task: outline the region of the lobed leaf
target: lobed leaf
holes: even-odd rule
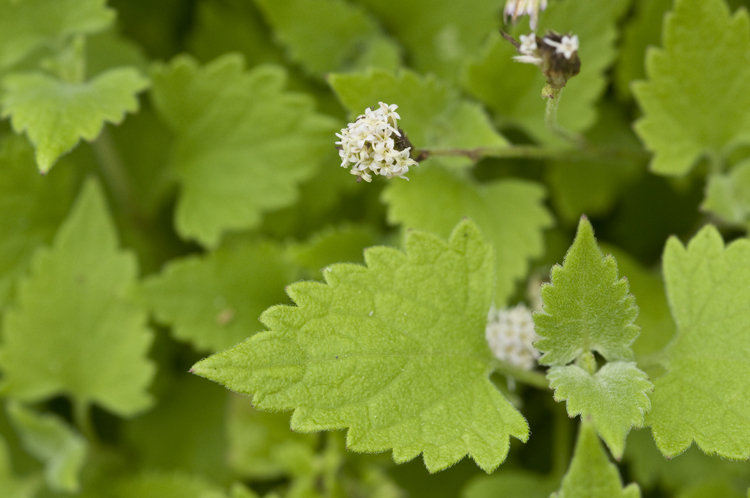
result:
[[[707,225],[685,247],[674,237],[670,238],[665,248],[663,265],[669,303],[677,326],[677,334],[666,350],[663,364],[667,373],[654,381],[655,390],[652,396],[652,412],[646,417],[658,447],[666,457],[675,457],[685,450],[695,441],[706,454],[718,454],[726,458],[745,459],[750,458],[750,385],[744,381],[750,374],[750,364],[746,352],[750,346],[750,313],[746,305],[750,297],[750,242],[741,239],[725,247],[717,228]]]
[[[512,294],[518,281],[526,275],[531,259],[541,256],[544,249],[543,230],[552,226],[552,218],[542,203],[545,193],[540,185],[523,180],[508,179],[482,184],[437,168],[433,167],[416,173],[412,182],[393,182],[384,191],[382,197],[388,204],[388,221],[393,224],[400,223],[405,227],[426,230],[442,236],[450,235],[451,228],[465,216],[474,220],[492,244],[495,254],[495,303],[501,307]]]
[[[116,414],[129,417],[147,408],[152,401],[146,390],[154,371],[154,366],[146,357],[152,335],[146,325],[147,313],[130,299],[129,293],[136,280],[137,264],[133,254],[119,250],[115,228],[107,212],[104,196],[98,184],[92,180],[86,183],[67,218],[56,234],[52,248],[39,248],[33,258],[29,275],[20,281],[15,305],[3,315],[3,336],[0,345],[0,367],[3,373],[1,389],[7,396],[30,402],[43,400],[58,395],[70,395],[78,404],[97,403]]]
[[[653,386],[644,372],[637,368],[634,362],[609,362],[593,374],[576,365],[558,366],[552,367],[548,372],[547,377],[550,381],[550,387],[555,389],[554,399],[559,402],[567,399],[567,412],[572,417],[578,415],[589,416],[596,430],[605,442],[616,459],[621,459],[625,445],[625,438],[632,427],[641,428],[644,422],[644,414],[650,410],[651,406],[647,393],[653,390]]]
[[[86,440],[58,417],[52,414],[41,414],[16,402],[11,401],[7,406],[8,416],[25,449],[45,464],[44,476],[48,487],[53,491],[71,493],[80,491],[79,475],[85,463],[88,445]]]
[[[215,249],[225,231],[254,228],[259,225],[263,212],[293,204],[298,196],[298,184],[313,175],[320,162],[329,158],[328,152],[334,145],[337,121],[314,111],[314,101],[306,95],[284,91],[285,71],[280,67],[264,66],[246,73],[242,57],[230,53],[201,68],[194,60],[186,56],[177,57],[167,66],[159,66],[153,73],[154,84],[152,96],[161,115],[177,134],[173,151],[176,173],[182,189],[175,213],[177,231],[182,237],[196,240],[205,246]]]
[[[98,136],[106,122],[118,124],[123,120],[126,112],[135,112],[138,108],[137,94],[148,86],[148,81],[137,70],[130,68],[116,68],[105,72],[88,82],[79,84],[66,82],[42,73],[15,73],[5,77],[2,82],[5,92],[0,102],[2,106],[0,117],[10,118],[15,133],[26,133],[36,150],[36,162],[41,173],[47,173],[61,156],[75,147],[82,138],[91,142]]]
[[[628,293],[629,287],[626,278],[618,279],[617,263],[612,256],[604,257],[597,245],[591,224],[585,216],[580,221],[576,237],[565,258],[562,266],[555,265],[551,272],[551,283],[542,287],[543,312],[534,312],[535,331],[543,338],[535,343],[535,347],[544,353],[538,362],[546,365],[563,366],[578,358],[583,353],[596,351],[609,361],[631,360],[633,356],[630,346],[640,332],[634,322],[638,313],[634,297]]]
[[[729,224],[743,226],[747,230],[750,226],[750,160],[746,160],[734,166],[730,172],[724,174],[720,173],[709,175],[706,187],[706,197],[700,209],[712,212]]]
[[[242,393],[252,394],[256,407],[266,410],[294,410],[292,430],[304,432],[348,428],[347,446],[354,451],[379,452],[392,448],[395,462],[409,461],[421,453],[430,472],[441,470],[470,454],[480,467],[490,472],[506,458],[510,435],[526,441],[529,429],[524,419],[488,380],[494,359],[484,337],[485,321],[492,296],[493,254],[474,224],[466,219],[456,227],[447,243],[428,233],[412,231],[406,239],[406,253],[383,247],[370,248],[365,254],[366,267],[348,264],[330,266],[324,273],[326,284],[302,281],[287,288],[297,307],[279,306],[267,310],[261,318],[270,330],[256,335],[236,347],[198,362],[191,371]]]
[[[746,63],[750,55],[750,19],[746,10],[741,9],[732,17],[724,0],[675,0],[673,11],[666,18],[662,36],[664,48],[648,50],[646,62],[647,81],[634,83],[633,90],[644,115],[635,125],[636,131],[648,149],[654,152],[650,168],[657,173],[681,176],[687,174],[700,157],[707,156],[713,161],[724,159],[737,146],[750,143],[750,94],[746,90],[745,82],[750,79],[750,66]]]
[[[551,494],[550,498],[576,498],[580,497],[593,498],[640,498],[641,494],[638,485],[633,483],[624,488],[616,466],[610,462],[592,425],[584,420],[581,425],[572,461],[568,471],[564,478],[559,492]]]

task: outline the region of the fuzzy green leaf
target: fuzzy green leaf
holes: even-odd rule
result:
[[[612,362],[606,364],[592,375],[583,368],[573,365],[551,367],[547,375],[551,388],[555,389],[554,397],[557,402],[567,400],[567,412],[572,417],[579,415],[590,416],[593,424],[609,448],[615,458],[621,459],[624,449],[626,436],[632,427],[641,428],[644,422],[644,414],[650,410],[650,402],[646,392],[653,390],[653,386],[644,372],[637,368],[634,362]]]
[[[282,249],[275,244],[260,242],[243,242],[223,246],[205,256],[195,256],[171,261],[159,275],[149,278],[143,285],[144,296],[159,322],[171,325],[174,336],[179,339],[189,341],[199,350],[212,352],[227,349],[257,332],[261,327],[258,317],[268,307],[287,300],[282,288],[295,278],[295,271],[282,256]]]
[[[605,71],[615,58],[616,22],[629,4],[627,0],[615,0],[604,2],[597,0],[551,1],[549,7],[540,20],[539,36],[548,28],[560,32],[572,32],[580,38],[579,56],[582,62],[580,74],[570,80],[565,88],[559,107],[559,123],[565,128],[576,131],[584,131],[596,122],[596,103],[606,88],[607,82]],[[536,66],[516,62],[511,58],[518,53],[511,44],[494,31],[474,62],[467,64],[464,76],[464,85],[469,92],[487,104],[495,113],[496,120],[503,124],[519,126],[537,138],[546,141],[558,139],[545,127],[545,101],[540,94],[545,84],[544,77]],[[516,37],[528,33],[528,28],[520,26],[512,31]]]
[[[363,114],[366,108],[375,105],[380,101],[399,105],[398,112],[402,119],[398,124],[407,134],[415,149],[428,148],[469,148],[485,146],[502,147],[508,143],[495,129],[486,113],[479,105],[461,97],[455,89],[431,75],[423,77],[409,70],[402,70],[397,73],[376,69],[358,74],[333,74],[327,80],[341,102],[353,117]],[[470,164],[469,160],[456,158],[440,158],[442,162]]]
[[[366,68],[369,62],[375,66],[390,69],[396,69],[400,63],[400,49],[396,43],[384,35],[375,20],[367,14],[362,7],[342,0],[291,0],[280,2],[273,0],[254,0],[275,32],[277,39],[287,47],[290,57],[314,75],[322,76],[329,72],[340,71],[358,67]]]
[[[201,361],[193,367],[193,372],[221,383],[233,390],[253,395],[256,406],[266,410],[295,410],[291,428],[299,431],[334,430],[348,427],[347,446],[356,451],[379,452],[392,448],[394,461],[405,462],[422,453],[429,471],[443,470],[469,453],[480,467],[490,472],[506,458],[511,435],[526,441],[529,429],[524,419],[489,381],[493,358],[484,336],[486,317],[491,301],[494,276],[492,251],[472,222],[465,220],[456,227],[447,243],[432,234],[415,231],[406,236],[406,254],[384,246],[367,249],[365,256],[367,267],[345,264],[331,266],[323,273],[327,283],[301,282],[287,288],[297,307],[277,306],[265,312],[261,319],[271,330],[256,335],[234,348]]]
[[[114,11],[106,7],[106,0],[1,0],[0,5],[0,71],[18,62],[31,52],[46,45],[52,46],[59,38],[76,34],[89,34],[101,31],[111,24],[115,16]]]
[[[534,312],[535,331],[543,338],[535,343],[535,347],[544,353],[539,362],[546,365],[563,366],[578,358],[583,353],[596,351],[609,361],[631,360],[633,356],[630,346],[639,333],[638,327],[633,324],[638,312],[634,297],[628,293],[629,287],[626,279],[618,279],[617,263],[612,256],[603,256],[595,240],[592,226],[586,217],[582,217],[573,243],[565,257],[562,267],[556,265],[551,271],[551,283],[542,287],[543,312]]]
[[[655,153],[650,168],[657,173],[672,175],[685,175],[701,156],[707,156],[713,160],[724,158],[737,146],[750,143],[750,95],[744,83],[750,79],[750,21],[747,10],[741,9],[732,17],[724,0],[676,0],[673,11],[667,16],[663,33],[663,49],[652,49],[647,53],[646,68],[650,80],[635,84],[633,90],[645,116],[635,124],[636,131],[649,149]]]
[[[57,233],[52,248],[40,248],[33,257],[30,275],[20,282],[15,306],[3,315],[3,337],[0,346],[0,366],[3,372],[1,391],[12,397],[31,402],[62,394],[72,396],[78,404],[96,403],[117,414],[128,417],[150,406],[150,397],[145,391],[155,369],[145,356],[151,341],[151,334],[146,325],[147,313],[128,298],[129,289],[136,283],[137,265],[133,254],[119,250],[115,228],[108,215],[104,195],[96,182],[90,180],[83,189],[66,220]]]
[[[2,81],[5,92],[2,98],[2,118],[10,117],[14,131],[19,134],[25,132],[36,149],[36,160],[40,172],[47,173],[60,157],[78,145],[81,138],[91,141],[98,136],[106,122],[118,124],[124,119],[126,112],[135,112],[138,108],[136,94],[148,87],[148,81],[137,70],[130,68],[118,68],[104,72],[90,81],[81,84],[69,83],[41,73],[21,73],[8,75]]]
[[[427,230],[446,237],[454,225],[466,216],[474,219],[494,248],[496,276],[495,304],[502,306],[512,293],[518,280],[526,275],[531,259],[542,255],[544,248],[543,231],[552,225],[551,216],[543,205],[544,191],[541,186],[524,180],[512,179],[501,180],[481,185],[476,182],[437,168],[433,167],[418,172],[410,182],[394,182],[383,192],[383,198],[389,205],[388,217],[389,223],[402,223],[405,227]]]
[[[666,351],[664,366],[668,373],[654,381],[655,390],[652,396],[652,411],[647,418],[658,447],[667,458],[679,455],[695,441],[704,452],[734,459],[747,459],[750,455],[750,385],[744,379],[750,378],[750,363],[746,355],[750,345],[750,313],[747,304],[750,300],[750,242],[741,239],[725,247],[719,232],[711,225],[703,228],[685,247],[674,237],[669,240],[665,249],[663,263],[668,298],[678,332]]]
[[[52,414],[40,414],[16,402],[10,402],[7,406],[8,415],[26,450],[45,464],[45,479],[49,488],[58,492],[76,492],[80,489],[79,476],[85,462],[87,451],[87,442],[83,437],[68,426],[63,420]]]
[[[634,483],[622,489],[622,482],[616,466],[610,462],[592,425],[584,420],[581,425],[572,461],[569,469],[563,480],[561,490],[557,493],[553,493],[550,498],[640,498],[641,494],[638,485]]]
[[[700,208],[712,212],[730,224],[743,226],[747,229],[750,228],[750,159],[734,166],[728,174],[717,174],[709,176],[706,188],[706,197]]]
[[[293,204],[298,195],[297,184],[313,175],[321,160],[326,160],[335,140],[336,120],[314,112],[314,101],[309,96],[284,91],[286,73],[279,67],[265,66],[246,73],[242,57],[231,53],[201,68],[188,56],[177,57],[170,65],[158,67],[154,72],[153,97],[158,110],[177,135],[173,151],[176,173],[182,188],[176,211],[176,227],[179,234],[213,248],[218,245],[224,231],[254,228],[260,223],[262,212]]]

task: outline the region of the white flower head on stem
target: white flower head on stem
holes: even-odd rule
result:
[[[556,41],[548,37],[543,38],[544,43],[555,48],[557,54],[563,54],[565,58],[569,60],[573,54],[577,52],[579,47],[578,35],[569,36],[565,34],[560,41]]]
[[[527,15],[530,17],[530,26],[532,30],[536,29],[537,24],[540,11],[544,11],[547,6],[547,0],[507,0],[504,9],[504,17],[507,23],[507,18],[510,18],[514,24],[520,16]]]
[[[381,175],[387,178],[398,177],[409,180],[404,176],[408,171],[410,166],[419,165],[416,161],[410,158],[411,145],[403,132],[398,127],[399,114],[395,112],[398,106],[394,104],[389,105],[379,101],[379,108],[369,108],[353,122],[336,134],[339,139],[336,143],[342,161],[341,167],[351,167],[351,173],[357,176],[359,181],[364,180],[368,182],[372,181],[372,175]]]
[[[508,363],[526,370],[531,370],[535,365],[541,353],[533,346],[533,342],[541,338],[535,332],[531,311],[522,304],[520,304],[513,308],[507,309],[496,309],[493,304],[489,312],[486,328],[486,337],[489,347],[497,358]]]

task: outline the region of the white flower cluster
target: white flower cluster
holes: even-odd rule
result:
[[[536,360],[541,353],[533,347],[533,342],[540,338],[535,331],[531,311],[521,303],[515,307],[510,309],[496,309],[493,304],[489,312],[486,328],[486,338],[491,349],[497,358],[524,369],[529,370],[535,366]]]
[[[504,11],[504,15],[506,19],[509,17],[515,22],[518,17],[524,15],[530,15],[530,25],[531,29],[536,29],[539,13],[539,11],[545,10],[547,6],[547,0],[507,0]]]
[[[409,180],[404,176],[408,171],[410,166],[419,165],[416,161],[410,158],[411,147],[403,147],[403,137],[397,126],[397,120],[401,118],[395,111],[398,106],[379,102],[379,108],[375,109],[369,108],[352,123],[335,135],[341,139],[336,143],[339,147],[339,154],[342,159],[341,167],[348,167],[353,164],[351,173],[368,182],[372,181],[372,175],[381,175],[387,178],[398,177]]]
[[[540,66],[544,60],[540,57],[539,48],[537,44],[537,38],[535,32],[528,35],[520,35],[520,45],[517,50],[522,54],[512,58],[518,62],[534,64]],[[542,42],[551,47],[555,48],[555,54],[562,54],[568,61],[579,50],[579,40],[577,35],[569,36],[564,34],[558,42],[548,36],[543,38]]]

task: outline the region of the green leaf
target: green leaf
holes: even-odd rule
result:
[[[11,452],[9,447],[4,438],[0,435],[0,496],[12,498],[34,498],[42,484],[41,479],[37,479],[36,476],[25,476],[20,478],[15,475],[11,463]]]
[[[40,248],[34,256],[30,274],[20,282],[15,305],[3,315],[3,339],[0,345],[0,363],[3,373],[1,390],[7,395],[24,401],[33,402],[61,394],[71,395],[77,404],[97,403],[116,414],[130,416],[148,407],[151,400],[145,390],[154,372],[154,367],[145,357],[151,341],[151,334],[146,325],[146,311],[129,300],[128,293],[137,278],[137,264],[133,255],[118,249],[116,233],[108,214],[103,193],[96,182],[90,180],[84,187],[68,217],[57,233],[52,248]]]
[[[377,15],[388,29],[407,48],[410,65],[422,74],[432,73],[443,79],[455,82],[460,74],[460,70],[467,56],[477,51],[488,33],[497,29],[499,16],[502,6],[500,0],[464,0],[460,2],[425,0],[403,0],[396,4],[379,0],[360,0],[369,10]]]
[[[588,351],[596,351],[609,361],[631,360],[633,356],[630,346],[639,333],[638,327],[633,324],[638,312],[634,297],[628,293],[629,287],[626,278],[618,279],[617,263],[612,256],[604,257],[597,245],[591,225],[587,218],[581,217],[576,237],[566,256],[562,266],[556,265],[551,272],[551,283],[542,287],[543,312],[534,312],[535,331],[543,338],[535,343],[535,347],[544,353],[538,361],[543,365],[564,366]]]
[[[716,174],[709,176],[706,188],[706,197],[700,209],[712,212],[728,223],[736,225],[744,226],[746,230],[750,228],[750,160],[746,160],[736,165],[728,174]]]
[[[269,306],[287,301],[283,289],[296,275],[295,269],[283,257],[281,247],[273,243],[247,241],[239,243],[227,244],[205,256],[194,256],[170,261],[161,273],[144,281],[143,292],[146,301],[159,321],[172,326],[173,335],[178,339],[191,342],[197,350],[212,352],[224,350],[256,333],[261,327],[258,317]]]
[[[301,434],[290,431],[288,414],[263,412],[255,409],[249,397],[234,395],[230,399],[226,425],[227,436],[229,444],[228,462],[233,471],[245,479],[262,480],[276,479],[286,475],[288,466],[277,458],[278,449],[283,448],[299,453],[311,454],[319,444],[320,439],[317,434]]]
[[[218,485],[200,476],[181,472],[161,473],[152,471],[121,480],[108,486],[109,494],[114,498],[222,498],[226,496]]]
[[[0,310],[9,303],[15,281],[25,272],[34,249],[40,244],[50,244],[57,229],[73,202],[77,183],[74,171],[70,168],[60,168],[44,177],[37,174],[32,150],[24,139],[11,134],[0,141],[0,220]]]
[[[0,117],[10,118],[14,131],[19,134],[25,132],[36,149],[36,160],[40,172],[47,173],[60,157],[75,147],[82,138],[91,142],[99,135],[105,122],[119,124],[124,118],[126,112],[135,112],[138,108],[137,94],[148,86],[148,81],[137,70],[130,68],[117,68],[105,72],[88,82],[78,84],[66,82],[41,73],[22,73],[12,74],[1,80],[6,93],[2,97],[2,111]]]
[[[364,113],[365,109],[381,101],[399,106],[398,112],[401,117],[399,125],[407,134],[415,150],[426,148],[470,148],[486,146],[502,147],[508,143],[494,128],[485,112],[479,105],[461,97],[455,89],[431,75],[423,77],[409,70],[402,70],[396,73],[378,69],[373,69],[364,73],[354,74],[333,74],[328,77],[328,81],[340,101],[353,117]],[[443,163],[471,165],[470,160],[458,158],[439,158]]]
[[[367,227],[347,224],[336,228],[328,228],[316,233],[305,242],[289,245],[288,252],[290,258],[298,265],[312,278],[317,278],[325,266],[338,262],[364,263],[363,252],[366,247],[374,245],[375,241],[373,230]]]
[[[347,446],[354,451],[379,452],[392,448],[395,462],[405,462],[422,453],[428,470],[434,472],[450,466],[468,454],[487,472],[497,467],[507,456],[511,435],[526,441],[529,429],[524,419],[488,380],[494,359],[484,337],[486,317],[491,301],[494,276],[492,251],[472,222],[464,220],[455,228],[448,243],[431,234],[415,231],[408,234],[405,253],[385,247],[368,248],[365,255],[367,267],[345,264],[331,266],[323,273],[327,283],[301,282],[288,287],[288,292],[298,307],[278,306],[266,311],[260,319],[270,328],[234,348],[203,360],[193,367],[193,372],[221,383],[235,391],[254,395],[255,406],[267,410],[295,410],[291,427],[297,431],[334,430],[349,427]]]
[[[568,82],[561,100],[558,115],[561,126],[570,130],[581,132],[592,126],[596,121],[596,103],[607,86],[606,70],[615,58],[616,22],[630,2],[623,0],[601,2],[597,0],[551,1],[549,7],[540,20],[540,34],[549,28],[561,33],[572,32],[580,38],[579,56],[582,62],[581,73]],[[503,125],[519,126],[536,138],[543,141],[559,140],[545,127],[545,100],[540,96],[545,83],[544,76],[534,65],[517,63],[511,58],[517,54],[514,47],[497,33],[492,32],[476,60],[467,64],[464,74],[464,85],[467,90],[485,103],[494,111],[496,120]],[[528,33],[527,27],[519,27],[511,31],[516,36]]]
[[[186,56],[176,57],[169,66],[159,66],[154,72],[153,99],[161,115],[177,134],[173,151],[176,173],[182,188],[176,211],[176,228],[181,237],[194,239],[214,249],[225,231],[249,229],[260,224],[262,212],[294,204],[298,194],[297,185],[312,175],[334,145],[337,122],[331,118],[314,112],[314,101],[309,96],[284,91],[285,73],[281,67],[264,66],[245,73],[242,57],[230,53],[200,69],[194,60]]]
[[[737,146],[750,143],[750,96],[742,82],[750,80],[750,66],[746,63],[750,55],[750,19],[746,10],[740,9],[734,16],[730,16],[729,8],[723,0],[677,0],[665,23],[663,34],[663,49],[652,49],[647,53],[646,70],[650,80],[634,84],[633,91],[645,115],[635,125],[636,131],[648,149],[654,152],[650,168],[655,172],[667,175],[685,175],[701,157],[706,156],[715,161],[725,158]]]
[[[517,282],[527,274],[530,259],[543,255],[543,231],[552,225],[551,216],[543,205],[544,189],[538,184],[516,179],[508,179],[482,184],[435,167],[430,167],[413,175],[413,181],[391,183],[383,193],[383,199],[389,204],[388,221],[393,224],[400,223],[406,227],[427,230],[446,237],[455,224],[465,217],[474,219],[494,248],[496,277],[495,303],[501,307],[513,292]]]
[[[106,0],[24,0],[20,1],[4,0],[0,2],[0,70],[7,68],[20,61],[34,50],[46,46],[53,47],[60,38],[76,34],[89,34],[101,31],[110,25],[115,17],[115,12],[106,7]]]
[[[624,488],[616,466],[610,462],[592,425],[584,420],[581,425],[572,461],[569,469],[563,480],[561,490],[557,493],[553,493],[550,498],[640,498],[641,494],[638,485],[633,483]]]
[[[654,381],[655,390],[652,396],[652,412],[646,417],[658,447],[667,458],[679,455],[695,441],[705,453],[736,459],[747,459],[750,455],[750,385],[745,381],[750,375],[746,352],[750,345],[750,312],[747,307],[750,293],[750,242],[742,238],[725,248],[721,236],[713,226],[707,225],[684,247],[675,236],[670,238],[665,249],[663,263],[668,299],[679,331],[666,351],[663,364],[668,373]]]
[[[63,420],[52,414],[40,414],[16,402],[10,402],[7,406],[8,415],[26,450],[45,464],[44,474],[46,482],[50,489],[59,492],[76,492],[80,490],[79,475],[85,463],[88,445],[86,439],[68,426]]]
[[[558,366],[552,367],[547,374],[551,388],[555,389],[554,397],[557,402],[567,400],[567,412],[572,417],[579,415],[590,416],[593,424],[609,448],[615,458],[619,460],[622,456],[625,445],[625,438],[632,427],[641,428],[644,422],[644,415],[651,407],[647,392],[653,390],[653,386],[644,372],[637,368],[635,363],[617,361],[606,364],[593,374],[576,365]]]
[[[472,480],[463,490],[460,498],[496,498],[500,497],[529,498],[548,498],[557,486],[557,481],[553,482],[550,478],[539,474],[526,471],[514,470],[504,470],[496,472],[490,476],[480,476]]]
[[[309,72],[318,76],[322,76],[329,72],[340,71],[358,67],[366,68],[368,60],[372,65],[389,69],[396,69],[400,63],[400,47],[380,30],[377,23],[361,6],[340,0],[293,0],[282,2],[271,0],[255,0],[256,5],[261,9],[265,18],[273,29],[277,40],[287,47],[290,58],[300,64]]]
[[[615,66],[614,79],[615,88],[619,96],[623,98],[632,98],[631,85],[633,81],[645,79],[646,75],[644,61],[648,46],[658,46],[660,42],[664,15],[672,6],[674,0],[635,0],[635,13],[625,26],[622,33],[619,58]]]

